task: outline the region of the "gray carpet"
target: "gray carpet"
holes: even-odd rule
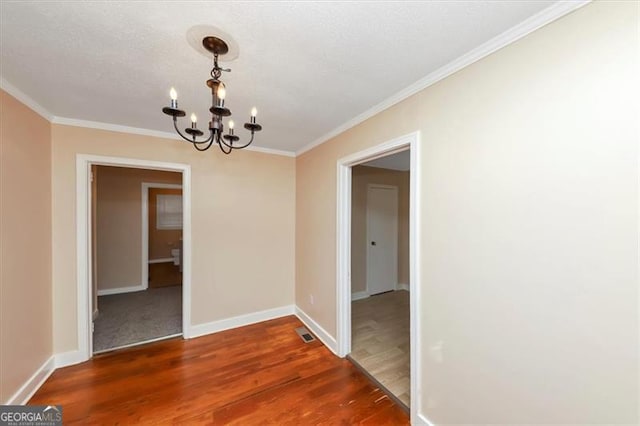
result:
[[[98,296],[98,306],[99,314],[94,324],[93,345],[94,353],[162,337],[182,333],[182,286],[173,286],[161,288],[151,288],[145,291],[104,296]]]

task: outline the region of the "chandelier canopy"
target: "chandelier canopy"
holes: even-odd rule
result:
[[[186,115],[185,111],[178,109],[177,92],[173,87],[170,91],[170,106],[161,109],[166,114],[172,116],[175,130],[185,140],[192,143],[198,151],[205,151],[215,142],[224,154],[229,154],[235,149],[242,149],[248,147],[253,141],[255,132],[262,130],[262,126],[256,123],[256,117],[257,111],[255,107],[251,111],[250,121],[244,124],[244,128],[251,132],[251,138],[247,143],[237,144],[240,138],[234,134],[234,124],[232,120],[228,120],[228,133],[224,135],[224,126],[221,118],[231,116],[231,111],[225,107],[226,87],[220,79],[222,72],[228,72],[232,70],[221,68],[218,64],[218,55],[225,55],[229,50],[227,43],[223,40],[214,36],[207,36],[202,41],[203,47],[213,55],[213,68],[210,73],[211,77],[205,84],[211,89],[212,97],[212,105],[209,110],[211,114],[211,120],[208,125],[208,135],[205,139],[197,140],[204,135],[203,131],[197,128],[197,118],[195,114],[191,114],[191,127],[187,127],[184,131],[188,136],[184,135],[178,128],[177,119]]]

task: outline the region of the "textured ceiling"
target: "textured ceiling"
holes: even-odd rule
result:
[[[394,154],[379,158],[375,160],[370,161],[363,164],[365,166],[388,169],[400,171],[410,171],[410,151],[406,150]]]
[[[160,112],[168,102],[168,91],[171,86],[178,88],[180,107],[205,118],[210,97],[204,84],[211,68],[211,61],[190,47],[186,38],[187,30],[196,25],[213,25],[232,35],[239,46],[239,58],[227,64],[233,71],[223,76],[227,89],[227,104],[238,123],[246,121],[252,106],[258,106],[258,121],[264,128],[254,144],[262,147],[290,151],[296,151],[432,72],[554,3],[538,1],[408,2],[281,2],[11,2],[3,1],[1,6],[0,71],[3,78],[40,104],[55,116],[100,122],[160,131],[172,132],[171,119]]]

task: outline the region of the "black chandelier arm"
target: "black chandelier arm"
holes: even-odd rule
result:
[[[179,135],[185,140],[195,145],[198,144],[202,144],[209,143],[208,147],[209,146],[210,146],[214,138],[214,132],[211,128],[210,130],[210,134],[207,138],[207,139],[201,141],[197,141],[194,136],[190,138],[185,136],[179,129],[177,125],[177,120],[175,116],[173,122],[174,124],[174,128]],[[202,150],[205,150],[209,147],[206,148]]]
[[[231,150],[236,149],[242,149],[247,147],[253,142],[254,138],[254,132],[251,133],[251,138],[248,143],[239,146],[231,145],[226,143],[222,137],[219,141]]]
[[[217,142],[221,151],[226,155],[228,155],[233,151],[233,147],[230,146],[226,144],[220,135],[218,135]],[[228,147],[228,150],[224,148],[226,147],[224,146]]]
[[[208,144],[205,147],[201,148],[198,146],[200,145],[207,142],[208,141],[200,142],[192,142],[193,145],[196,150],[201,151],[205,151],[209,149],[213,143],[214,139],[213,138],[209,138]]]

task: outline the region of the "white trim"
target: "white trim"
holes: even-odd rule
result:
[[[105,353],[127,348],[134,347],[147,344],[182,336],[182,332],[174,334],[163,336],[151,339],[124,345],[111,348],[100,351],[94,351],[94,355]]]
[[[175,133],[167,132],[129,126],[86,120],[55,116],[52,116],[50,120],[53,124],[58,124],[76,127],[89,128],[124,133],[155,137],[180,141],[185,142]],[[244,149],[273,155],[278,155],[291,157],[295,157],[295,152],[260,147],[252,145]]]
[[[337,343],[335,339],[322,327],[307,314],[297,306],[295,308],[295,314],[300,320],[322,343],[330,350],[337,355]]]
[[[434,84],[465,67],[524,37],[534,31],[591,2],[591,0],[558,1],[557,2],[463,55],[443,66],[383,101],[294,152],[261,147],[252,145],[245,149],[268,154],[295,157],[306,152],[379,113]],[[55,116],[19,89],[7,81],[4,77],[0,77],[0,87],[52,123],[79,127],[90,128],[165,138],[175,140],[181,140],[177,135],[173,133],[107,123]]]
[[[8,405],[25,405],[48,378],[55,370],[55,357],[53,356],[46,360],[18,390],[3,404]]]
[[[91,162],[83,160],[79,154],[76,158],[76,254],[77,260],[76,265],[77,297],[76,301],[77,313],[76,319],[77,323],[77,337],[78,351],[72,351],[78,355],[74,355],[73,360],[80,359],[76,363],[88,360],[91,356],[92,350],[92,330],[90,326],[92,315],[92,303],[93,281],[90,257],[92,251],[91,216],[92,187],[91,182]],[[67,362],[66,355],[62,354],[61,358],[65,365],[72,365]],[[56,365],[58,362],[56,354]]]
[[[56,116],[41,105],[28,95],[0,75],[0,88],[18,100],[51,123],[55,124],[117,132],[122,133],[142,135],[174,140],[184,142],[178,135],[174,133],[109,123],[87,120]],[[295,157],[296,153],[292,151],[281,150],[251,145],[245,149],[248,151],[253,151],[273,155],[277,155],[291,157]]]
[[[416,423],[412,422],[412,424],[423,426],[435,426],[435,423],[434,423],[427,418],[424,414],[419,413],[417,416],[417,420]]]
[[[80,350],[72,351],[57,354],[55,356],[55,369],[62,368],[68,366],[78,364],[88,360],[87,359],[84,352]]]
[[[351,217],[351,170],[352,166],[410,148],[410,313],[410,344],[411,408],[411,422],[416,425],[421,409],[421,391],[419,379],[422,375],[421,363],[420,314],[419,294],[421,274],[420,269],[420,221],[422,204],[420,186],[421,173],[420,154],[420,140],[418,131],[378,145],[342,158],[337,163],[337,218],[336,227],[337,249],[336,279],[337,309],[337,356],[345,357],[351,350]]]
[[[48,121],[51,122],[54,117],[49,111],[29,96],[12,84],[8,82],[5,78],[0,76],[0,88],[15,98],[29,108],[44,118]]]
[[[159,183],[149,182],[142,182],[141,186],[146,186],[147,191],[149,188],[164,189],[182,189],[182,184]]]
[[[404,283],[398,283],[396,289],[399,290],[410,291],[410,286],[408,284]]]
[[[148,260],[147,264],[149,264],[170,263],[175,261],[176,260],[172,257],[168,257],[170,258],[160,258]]]
[[[422,359],[421,351],[422,345],[421,322],[419,316],[421,312],[420,291],[422,283],[421,264],[421,228],[422,208],[423,204],[421,187],[422,169],[420,159],[420,138],[417,132],[411,145],[410,156],[410,220],[409,224],[410,234],[410,281],[409,285],[411,318],[410,323],[410,340],[411,344],[410,355],[411,374],[410,383],[410,392],[412,400],[411,409],[411,422],[417,422],[422,413],[422,390],[420,384],[422,376]]]
[[[363,291],[352,293],[351,298],[352,302],[353,301],[364,299],[370,297],[370,295],[366,289],[365,291]]]
[[[192,232],[191,209],[192,202],[191,183],[191,167],[187,165],[182,171],[183,199],[183,241],[181,249],[182,263],[182,274],[183,280],[182,284],[183,292],[183,321],[182,328],[183,338],[187,339],[191,337],[191,301],[192,267],[191,263],[192,257],[191,251],[192,247]]]
[[[202,324],[194,325],[191,328],[191,338],[202,336],[257,323],[294,314],[295,310],[293,305],[288,305],[251,313],[236,316]]]
[[[53,116],[51,120],[52,124],[66,125],[69,126],[104,130],[122,133],[133,134],[183,141],[178,135],[174,133],[141,128],[121,125],[94,121],[71,118],[57,116]]]
[[[383,111],[445,78],[520,39],[538,29],[591,2],[591,0],[577,0],[575,1],[559,1],[546,8],[522,22],[448,63],[376,105],[360,114],[296,151],[296,155],[300,155],[306,152]]]
[[[257,323],[290,315],[296,315],[322,343],[334,353],[336,353],[336,342],[331,335],[299,308],[293,304],[261,311],[190,327],[192,338]],[[80,363],[87,360],[85,351],[77,350],[52,355],[9,400],[5,404],[25,404],[56,369]],[[100,353],[154,342],[176,337],[182,335],[178,333],[170,336],[165,336],[115,348]]]
[[[116,288],[102,289],[98,289],[97,294],[98,296],[102,296],[118,294],[134,292],[143,291],[147,288],[141,285],[136,285],[138,286],[133,286]]]
[[[338,160],[337,171],[337,208],[336,231],[337,235],[336,266],[336,282],[337,288],[336,293],[337,305],[336,354],[342,358],[351,352],[351,305],[348,301],[351,291],[351,199],[352,175],[349,163],[342,164]]]
[[[149,253],[149,236],[148,229],[149,225],[148,220],[149,216],[148,215],[148,196],[149,188],[172,189],[182,189],[182,185],[178,184],[156,183],[142,182],[141,187],[141,246],[142,250],[141,261],[141,282],[144,289],[148,288],[148,281],[149,263],[165,263],[160,261],[161,259],[155,259],[151,262],[148,257]],[[168,258],[167,262],[173,262],[174,258]]]
[[[251,151],[274,155],[284,156],[289,157],[295,158],[296,154],[295,151],[291,151],[281,150],[263,147],[250,145],[250,146],[244,149]]]
[[[184,338],[190,338],[191,314],[191,170],[190,165],[128,158],[81,154],[76,154],[76,199],[77,287],[77,330],[78,350],[60,356],[61,363],[68,365],[88,360],[92,355],[92,336],[90,324],[92,316],[91,305],[92,290],[91,281],[91,264],[89,257],[91,242],[91,222],[90,218],[91,200],[90,170],[92,165],[102,165],[182,172],[183,200],[183,314],[182,322]]]

